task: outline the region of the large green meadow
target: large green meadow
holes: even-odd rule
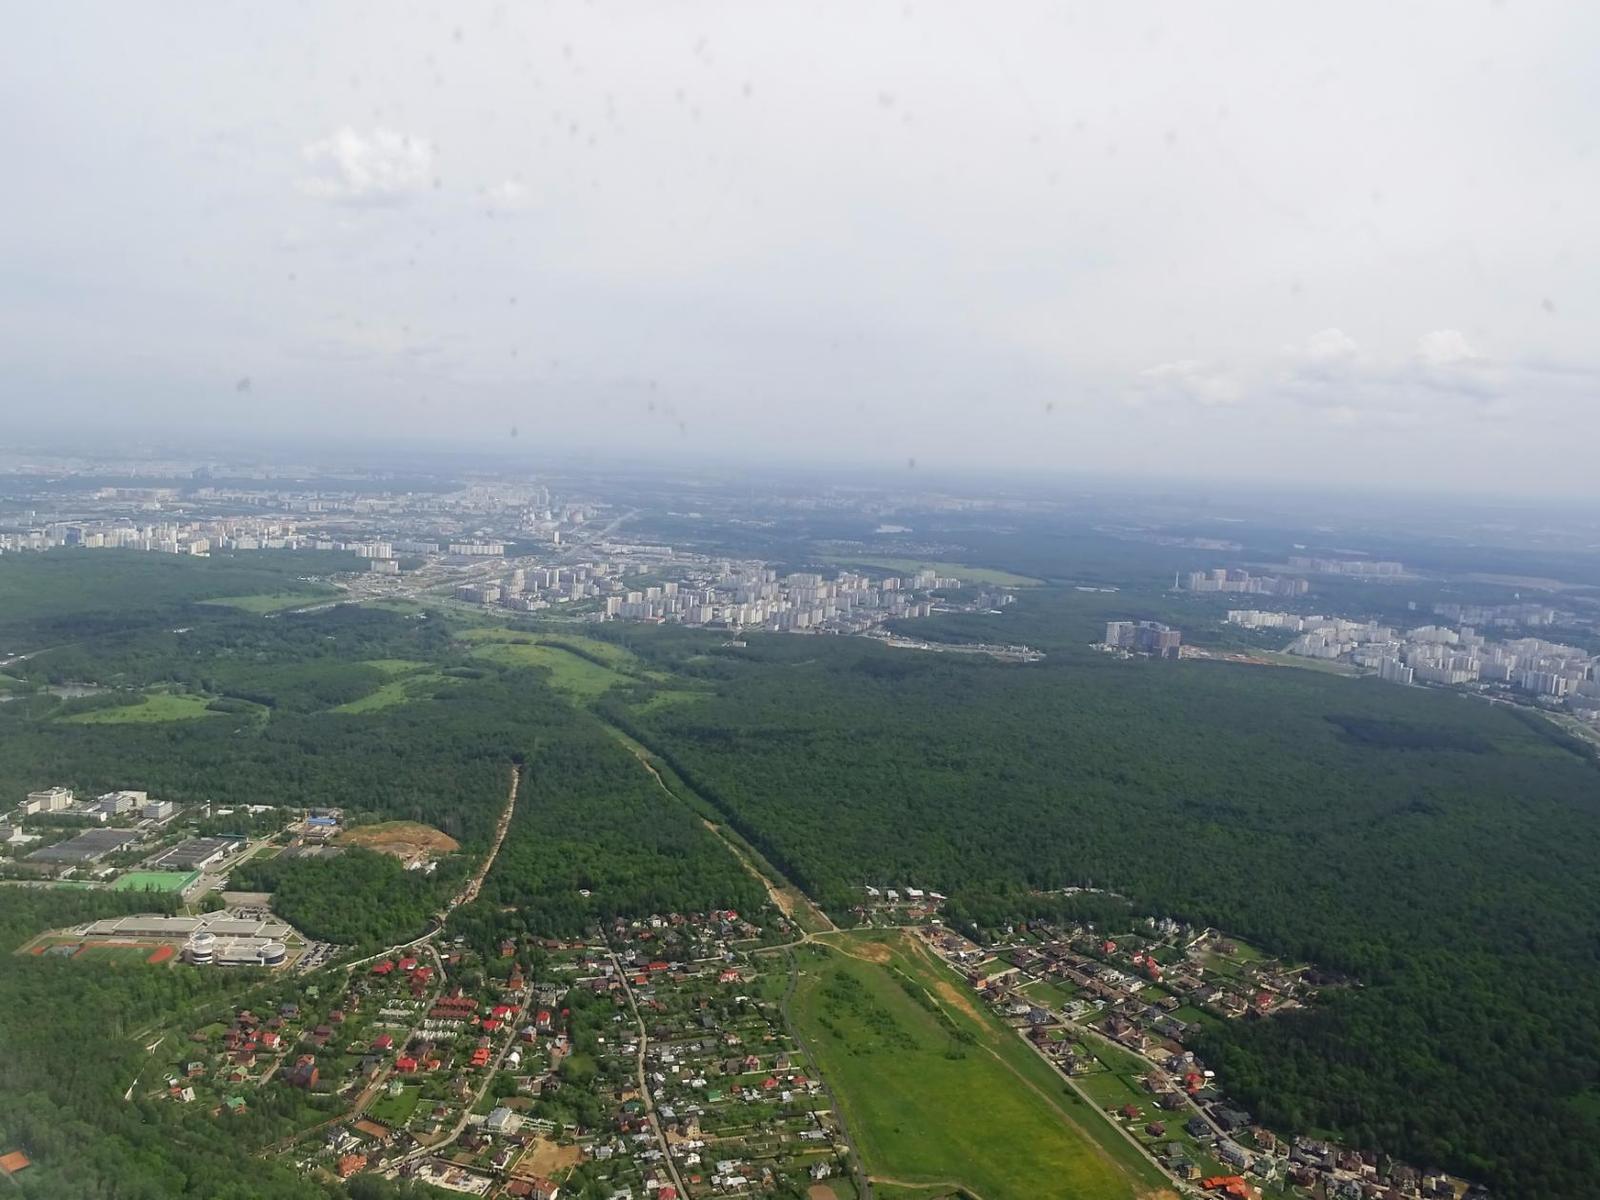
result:
[[[1029,1200],[1050,1194],[1109,1200],[1152,1194],[1161,1188],[1161,1176],[1128,1146],[1112,1142],[1117,1135],[1011,1032],[976,1007],[949,972],[929,962],[897,934],[886,940],[845,934],[797,949],[799,976],[790,1014],[836,1093],[870,1176],[894,1186],[964,1188],[989,1200]]]

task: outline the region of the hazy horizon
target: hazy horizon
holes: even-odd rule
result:
[[[694,464],[783,462],[907,474],[1113,475],[1159,483],[1594,496],[1597,271],[1594,45],[1600,14],[1580,5],[1351,5],[1331,14],[1256,4],[1109,11],[1096,6],[1016,5],[989,24],[951,3],[758,9],[707,3],[662,10],[605,5],[281,8],[163,13],[95,3],[18,11],[0,53],[0,153],[17,167],[0,199],[0,393],[10,442],[360,445]]]

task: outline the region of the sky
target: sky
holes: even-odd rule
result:
[[[16,438],[303,437],[330,444],[413,445],[882,468],[976,468],[1430,487],[1600,496],[1600,72],[1600,7],[1579,3],[1116,4],[816,3],[93,4],[68,2],[10,8],[0,61],[0,426]]]

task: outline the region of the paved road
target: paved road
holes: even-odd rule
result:
[[[637,1006],[627,974],[614,951],[609,951],[613,967],[618,973],[630,1008],[638,1028],[639,1042],[636,1069],[641,1097],[646,1113],[679,1197],[684,1199],[688,1194],[679,1175],[650,1091],[645,1071],[645,1059],[648,1046],[648,1036],[645,1024]]]

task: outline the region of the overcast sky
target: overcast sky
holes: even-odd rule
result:
[[[1600,7],[1582,3],[1301,4],[595,3],[11,5],[0,52],[0,402],[10,429],[286,433],[475,445],[637,453],[1045,468],[1516,488],[1600,494]]]

